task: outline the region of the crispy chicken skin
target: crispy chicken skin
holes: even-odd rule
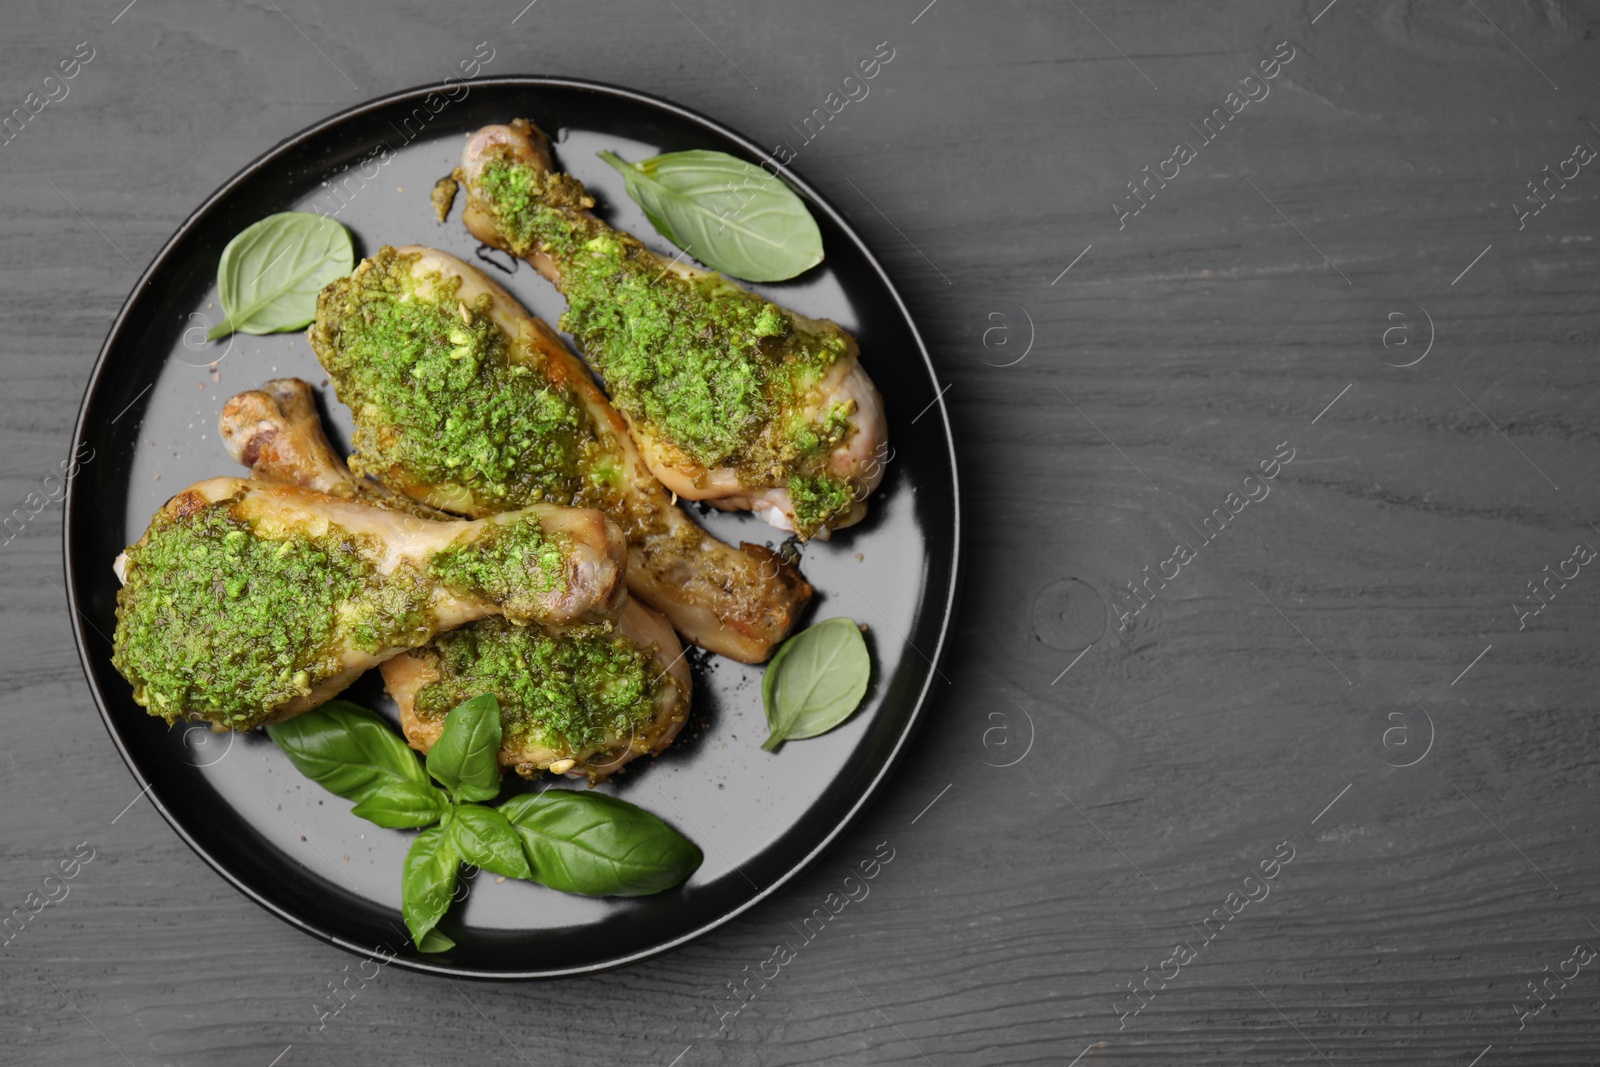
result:
[[[794,568],[761,545],[728,546],[714,538],[679,509],[644,463],[621,421],[585,368],[552,330],[480,271],[440,251],[387,247],[323,291],[309,337],[341,400],[351,408],[357,424],[351,468],[414,500],[463,515],[483,516],[541,501],[602,509],[622,526],[628,542],[627,582],[631,593],[662,613],[691,643],[744,662],[763,662],[793,627],[812,592]]]
[[[417,697],[427,686],[440,684],[450,697],[476,688],[486,676],[499,699],[505,731],[498,762],[529,778],[548,770],[598,782],[640,755],[660,753],[677,735],[688,718],[692,683],[679,639],[663,617],[630,598],[613,627],[514,627],[493,619],[480,620],[382,663],[380,669],[400,711],[402,728],[411,746],[426,754],[443,730],[443,714],[420,711]],[[366,499],[385,506],[425,511],[425,506],[392,494],[373,481],[354,477],[333,449],[322,428],[311,385],[297,379],[278,379],[229,399],[218,424],[228,451],[259,481],[302,486],[349,499]],[[510,676],[494,677],[472,658],[481,644],[483,660],[495,649],[529,665]],[[554,728],[551,718],[567,718],[568,736]],[[561,715],[541,714],[553,698]]]
[[[185,489],[159,509],[142,538],[116,559],[119,590],[113,662],[133,686],[135,701],[169,721],[196,717],[222,727],[245,729],[291,716],[328,700],[373,665],[475,619],[501,614],[517,622],[552,624],[605,622],[622,609],[624,550],[620,531],[598,511],[542,505],[481,520],[433,521],[308,489],[233,478],[212,478]]]
[[[547,136],[525,119],[484,127],[470,138],[454,176],[467,190],[463,221],[475,238],[527,260],[569,298],[562,324],[603,379],[652,472],[672,492],[730,510],[751,510],[771,524],[807,539],[860,522],[885,470],[886,430],[882,398],[860,365],[857,341],[832,321],[811,319],[765,300],[716,274],[656,255],[631,235],[612,229],[590,212],[595,203],[576,179],[555,169]]]

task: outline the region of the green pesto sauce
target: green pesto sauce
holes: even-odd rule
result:
[[[461,701],[491,691],[499,700],[505,737],[573,754],[591,752],[613,739],[625,739],[650,720],[660,683],[650,652],[608,627],[582,627],[551,631],[535,626],[519,626],[491,618],[439,636],[424,650],[439,670],[439,679],[420,688],[414,704],[419,717],[436,722]]]
[[[571,539],[564,534],[546,534],[536,516],[526,515],[507,521],[493,521],[475,536],[467,535],[430,558],[427,574],[458,595],[488,599],[512,616],[528,614],[551,593],[567,591],[566,561]]]
[[[357,413],[352,470],[382,478],[394,467],[424,485],[454,484],[469,490],[481,511],[501,511],[543,501],[567,505],[588,501],[589,480],[606,480],[609,466],[590,460],[598,447],[589,415],[569,389],[552,387],[536,367],[509,358],[516,343],[487,316],[488,295],[464,309],[457,295],[461,280],[433,276],[429,298],[418,298],[411,270],[416,258],[385,247],[353,275],[330,284],[319,297],[317,319],[310,332],[313,347],[335,382],[337,395]]]
[[[119,592],[113,663],[132,684],[136,702],[170,722],[186,716],[237,729],[253,727],[339,669],[339,649],[347,644],[369,651],[420,642],[428,633],[429,600],[420,576],[408,571],[381,579],[358,539],[332,530],[321,536],[260,536],[248,522],[232,516],[233,499],[213,503],[185,517],[167,520],[127,553],[127,581]]]
[[[520,256],[542,251],[556,262],[568,308],[560,323],[604,378],[617,408],[693,462],[708,468],[732,467],[760,482],[797,473],[820,477],[828,453],[848,439],[850,411],[833,410],[811,420],[799,414],[816,383],[850,348],[848,337],[830,323],[817,332],[800,329],[780,307],[715,275],[689,280],[668,269],[636,239],[582,213],[591,202],[572,177],[497,159],[483,168],[477,190],[503,235]],[[833,512],[813,514],[822,525]]]
[[[340,622],[351,645],[365,652],[374,653],[397,647],[412,647],[425,641],[434,628],[432,610],[433,592],[424,576],[408,563],[404,563],[378,581],[369,581],[359,598],[345,609]]]
[[[820,476],[797,475],[790,478],[788,485],[796,529],[803,530],[815,529],[850,511],[854,501],[855,487],[849,482],[825,474]]]

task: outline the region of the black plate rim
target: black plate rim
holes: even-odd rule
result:
[[[812,866],[852,826],[888,781],[921,719],[946,651],[960,586],[962,517],[958,461],[949,414],[941,391],[933,402],[943,426],[951,481],[951,542],[946,595],[929,669],[898,737],[867,786],[835,826],[808,852],[794,861],[782,875],[743,903],[669,941],[601,961],[570,967],[520,971],[484,970],[437,964],[398,956],[391,961],[409,970],[442,976],[492,980],[536,980],[596,974],[651,959],[700,938],[765,901]],[[91,402],[108,367],[108,357],[142,291],[154,281],[179,243],[202,223],[211,210],[260,169],[302,142],[378,109],[449,88],[443,83],[428,83],[376,97],[333,114],[285,138],[256,157],[215,190],[183,222],[150,261],[116,315],[95,359],[73,427],[72,455],[83,445]],[[63,568],[74,643],[97,712],[123,762],[171,829],[213,870],[260,907],[304,933],[358,955],[370,955],[372,949],[310,922],[268,900],[190,835],[165,803],[122,739],[93,674],[70,550],[77,489],[75,479],[68,487],[63,507],[62,538]],[[606,96],[660,110],[703,127],[764,160],[773,157],[752,140],[698,111],[641,91],[597,80],[545,75],[503,75],[472,80],[475,88],[562,88]],[[932,383],[937,386],[937,373],[924,340],[896,286],[858,233],[822,194],[785,167],[783,176],[836,224],[875,273],[905,323]]]

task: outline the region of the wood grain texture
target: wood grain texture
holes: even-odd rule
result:
[[[132,785],[89,704],[61,597],[59,505],[47,506],[0,550],[0,666],[10,738],[0,755],[0,911],[16,906],[81,841],[97,850],[70,890],[0,950],[0,1064],[641,1063],[646,1064],[1589,1064],[1600,1060],[1600,973],[1587,969],[1522,1029],[1512,1004],[1584,939],[1600,945],[1594,702],[1600,578],[1586,569],[1522,630],[1511,604],[1597,530],[1600,171],[1588,166],[1521,230],[1512,204],[1581,140],[1599,148],[1600,13],[1574,0],[1286,0],[734,4],[461,3],[211,5],[187,0],[12,5],[0,43],[2,114],[85,40],[95,58],[0,154],[5,399],[0,404],[0,512],[20,504],[68,454],[71,423],[99,342],[142,266],[195,204],[257,154],[310,122],[369,97],[436,78],[485,38],[498,50],[490,69],[606,78],[677,100],[776,144],[881,40],[896,48],[894,62],[799,154],[795,167],[842,207],[890,268],[934,351],[963,454],[970,552],[948,686],[885,797],[827,858],[772,901],[680,952],[606,976],[547,984],[448,983],[388,968],[320,1030],[314,1007],[353,962],[252,906],[191,854]],[[878,880],[719,1030],[731,992],[882,841],[896,852]],[[1127,985],[1164,961],[1281,841],[1296,850],[1264,900],[1246,906],[1134,1017]],[[1396,300],[1423,307],[1436,337],[1424,361],[1393,368],[1367,339],[1372,315]],[[1295,56],[1215,140],[1199,146],[1196,126],[1283,40]],[[1284,441],[1295,458],[1212,542],[1193,529]],[[1195,558],[1120,630],[1117,588],[1159,568],[1181,539]],[[1180,141],[1196,141],[1195,159],[1121,226],[1115,204]],[[1418,747],[1433,723],[1427,756],[1409,768],[1377,739],[1401,721]]]

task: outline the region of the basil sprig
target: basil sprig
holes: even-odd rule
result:
[[[491,800],[500,792],[500,770],[496,756],[503,736],[497,698],[492,694],[484,694],[465,701],[447,714],[445,729],[426,756],[427,773],[448,789],[458,802]]]
[[[420,952],[444,952],[455,943],[436,929],[453,901],[462,863],[495,874],[537,882],[558,890],[596,896],[633,896],[659,892],[682,883],[698,868],[704,856],[696,846],[652,814],[605,794],[552,789],[514,797],[495,809],[475,802],[493,799],[500,791],[499,749],[503,732],[497,698],[485,693],[449,711],[443,731],[423,763],[385,721],[368,710],[337,700],[267,729],[270,737],[300,771],[337,795],[356,801],[353,813],[386,828],[422,828],[407,853],[402,874],[402,914]]]
[[[592,896],[643,896],[673,887],[701,864],[701,851],[654,815],[635,806],[603,794],[548,790],[514,797],[499,808],[520,839],[524,851],[540,882],[555,889]]]
[[[395,735],[385,720],[347,701],[336,700],[293,719],[267,727],[269,735],[303,774],[337,795],[357,801],[357,813],[378,825],[393,828],[421,828],[437,823],[449,809],[449,798],[432,785],[413,751]]]
[[[473,805],[463,805],[458,810],[450,828],[452,839],[463,861],[493,873],[508,877],[532,880],[534,876],[517,834],[506,814],[499,810]]]
[[[772,658],[763,675],[762,694],[770,735],[761,747],[766,751],[775,751],[783,741],[815,737],[843,723],[858,708],[870,680],[871,664],[867,648],[858,625],[852,619],[840,617],[821,622],[786,641]]]
[[[217,284],[225,319],[207,333],[211,341],[235,332],[258,335],[297,329],[308,325],[315,315],[317,293],[328,283],[352,271],[354,260],[350,231],[333,219],[307,212],[283,212],[261,219],[236,235],[224,249],[218,265]]]
[[[598,156],[624,175],[628,196],[641,206],[655,229],[678,247],[718,271],[753,282],[772,282],[794,278],[823,260],[823,244],[818,226],[799,196],[784,183],[761,168],[719,151],[695,150],[662,154],[631,165],[607,150]]]
[[[419,950],[426,952],[445,951],[454,946],[454,941],[434,929],[444,916],[454,897],[461,858],[446,827],[441,826],[426,830],[417,836],[407,854],[402,868],[402,912],[404,920]]]

